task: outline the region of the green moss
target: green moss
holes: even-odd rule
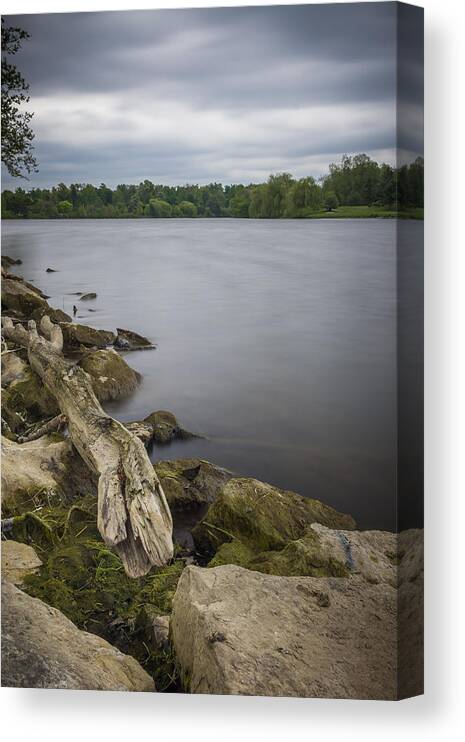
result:
[[[288,542],[283,549],[256,553],[249,547],[236,540],[222,544],[207,566],[214,567],[229,564],[234,564],[251,570],[273,575],[290,576],[308,576],[321,577],[325,576],[342,577],[349,577],[349,572],[343,563],[331,557],[324,551],[320,539],[316,533],[309,529],[305,536],[301,539]]]
[[[268,574],[287,576],[340,577],[348,577],[349,573],[345,565],[341,562],[325,553],[320,540],[317,534],[309,530],[305,536],[301,539],[289,542],[283,550],[263,553],[251,558],[246,566],[250,569]]]
[[[228,564],[231,564],[243,567],[247,567],[251,559],[256,555],[251,549],[240,542],[240,541],[235,540],[228,543],[223,543],[220,547],[211,561],[209,562],[208,567],[215,567]]]
[[[42,566],[36,573],[27,575],[22,588],[31,595],[58,609],[80,628],[99,635],[124,652],[134,656],[154,678],[158,689],[177,690],[179,681],[171,649],[158,649],[154,646],[148,616],[169,614],[179,578],[185,562],[177,561],[163,568],[155,568],[147,575],[138,579],[128,577],[119,558],[102,540],[96,527],[96,498],[86,497],[69,508],[63,506],[44,508],[40,516],[30,513],[13,518],[9,536],[19,541],[33,545],[43,562]]]
[[[4,535],[8,538],[34,546],[42,559],[42,554],[51,550],[56,542],[54,534],[49,524],[42,518],[31,512],[13,517],[6,527]]]

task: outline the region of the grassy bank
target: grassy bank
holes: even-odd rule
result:
[[[309,218],[317,219],[324,218],[394,218],[415,219],[424,220],[424,208],[414,208],[398,211],[384,207],[366,206],[340,206],[332,211],[326,211],[322,210],[317,212],[313,212],[306,217]]]

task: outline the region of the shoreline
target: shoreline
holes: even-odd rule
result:
[[[179,692],[242,693],[260,695],[304,695],[311,681],[324,690],[323,696],[341,693],[349,698],[369,693],[378,698],[396,697],[395,674],[396,611],[400,564],[420,575],[422,531],[412,530],[401,535],[380,531],[359,531],[352,517],[320,502],[232,472],[200,459],[157,460],[153,467],[174,519],[176,541],[173,557],[134,579],[126,572],[116,551],[104,542],[98,517],[96,473],[77,453],[56,400],[29,365],[31,356],[6,335],[2,374],[3,398],[2,415],[8,414],[3,451],[3,531],[10,570],[19,549],[23,565],[17,592],[10,593],[5,612],[27,610],[28,600],[35,620],[48,615],[43,606],[55,608],[54,621],[70,620],[78,634],[70,641],[79,643],[83,630],[97,636],[111,648],[137,664],[136,690],[153,690]],[[6,269],[18,261],[2,256],[2,301],[5,316],[22,328],[27,322],[49,316],[62,339],[65,362],[81,368],[99,400],[117,398],[135,389],[140,381],[118,351],[128,352],[127,343],[151,345],[150,340],[128,330],[102,331],[74,322],[60,310],[53,309],[38,289]],[[313,674],[292,650],[292,636],[310,610],[314,626],[304,652],[326,653],[321,642],[330,628],[336,640],[342,627],[357,616],[373,634],[371,641],[378,650],[363,652],[349,640],[338,650],[360,663],[360,673],[350,673],[341,685]],[[148,446],[191,437],[168,411],[155,411],[142,420],[119,425]],[[278,636],[285,651],[276,654],[276,671],[248,674],[250,662],[261,666],[256,643],[255,611],[233,631],[238,606],[244,598],[264,613],[263,636]],[[212,614],[205,631],[193,617],[200,599]],[[409,576],[406,610],[419,603],[416,583]],[[276,591],[278,610],[272,610],[265,597],[270,592]],[[33,647],[40,663],[51,647]],[[190,651],[192,636],[203,651],[194,658]],[[371,610],[376,610],[382,619],[371,629]],[[30,566],[24,566],[24,547],[31,549]],[[70,648],[60,663],[75,662]],[[16,666],[7,664],[16,683]],[[288,601],[298,607],[287,615]],[[52,687],[61,687],[55,673]],[[233,650],[216,654],[216,647]],[[219,601],[225,612],[218,618]],[[58,426],[44,432],[44,424]],[[330,643],[331,657],[337,644]]]

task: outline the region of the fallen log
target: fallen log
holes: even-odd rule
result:
[[[83,369],[66,361],[62,354],[63,338],[60,326],[51,322],[49,316],[43,316],[40,325],[42,336],[38,333],[35,321],[29,321],[27,330],[18,323],[15,327],[10,318],[3,318],[2,333],[7,338],[26,348],[31,368],[39,375],[47,389],[56,399],[61,412],[67,418],[70,437],[75,447],[85,462],[98,476],[98,527],[104,541],[118,553],[129,576],[138,577],[147,573],[151,567],[165,565],[173,557],[172,520],[169,508],[160,483],[142,442],[122,425],[104,412],[93,391],[90,378]]]

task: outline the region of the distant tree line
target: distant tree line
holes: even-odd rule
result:
[[[319,212],[335,210],[339,206],[377,206],[401,211],[405,209],[423,207],[423,159],[419,158],[412,163],[396,169],[386,164],[380,165],[363,154],[351,157],[344,156],[339,164],[330,164],[328,175],[317,181],[310,176],[296,180],[288,173],[272,174],[266,183],[245,185],[225,185],[213,183],[204,186],[194,185],[172,186],[158,185],[146,180],[138,185],[119,185],[113,190],[103,184],[98,187],[88,184],[72,184],[68,186],[62,183],[51,189],[34,189],[27,191],[19,187],[14,191],[5,190],[2,194],[2,218],[137,218],[144,217],[163,218],[178,217],[305,218]]]

